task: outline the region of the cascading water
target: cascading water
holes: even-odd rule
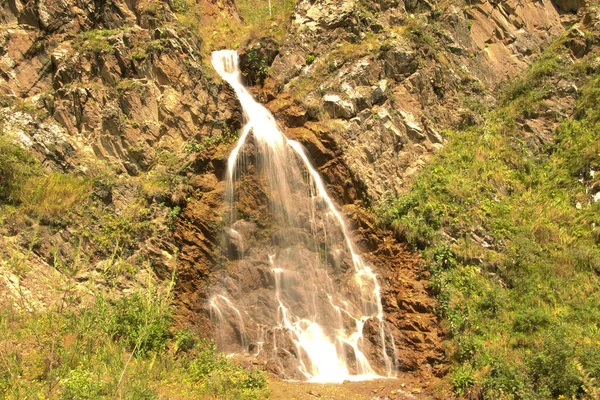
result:
[[[395,365],[393,336],[386,332],[381,300],[380,286],[371,268],[365,265],[355,248],[343,218],[326,191],[323,182],[299,143],[286,138],[269,112],[252,98],[241,82],[237,52],[223,50],[212,53],[212,64],[221,77],[232,86],[242,106],[246,124],[237,143],[228,160],[226,198],[228,213],[225,217],[225,234],[230,260],[227,267],[218,274],[219,281],[209,302],[211,316],[218,326],[217,340],[228,350],[242,351],[268,361],[282,377],[292,379],[307,379],[314,382],[341,382],[345,380],[361,380],[394,375]],[[253,203],[242,210],[237,209],[244,200],[258,197],[265,201],[264,208]],[[363,333],[368,327],[368,338]]]

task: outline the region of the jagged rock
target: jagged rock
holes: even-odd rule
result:
[[[385,50],[380,57],[383,62],[383,68],[385,72],[385,76],[398,80],[408,76],[416,71],[418,65],[416,61],[416,54],[404,42],[396,40],[392,42],[387,42]]]
[[[331,117],[336,118],[340,118],[349,119],[356,115],[356,111],[354,106],[351,102],[343,100],[337,95],[330,94],[323,97],[324,106],[323,104],[324,109]]]
[[[387,80],[381,80],[377,85],[369,86],[360,86],[353,88],[348,85],[344,85],[342,88],[350,98],[355,106],[356,110],[359,112],[365,109],[369,109],[375,105],[381,104],[386,100]]]
[[[567,43],[573,54],[577,58],[581,58],[586,55],[591,48],[591,43],[587,39],[584,33],[576,26],[569,31],[568,38],[568,43]]]
[[[413,115],[401,110],[399,111],[408,134],[415,140],[420,141],[424,140],[426,137],[423,132],[424,132],[422,128],[417,124]]]
[[[355,17],[353,12],[355,9],[355,2],[348,0],[339,1],[327,0],[320,0],[311,3],[307,2],[303,2],[298,5],[295,18],[297,23],[307,26],[311,30],[317,29],[317,27],[332,29],[339,27],[353,28],[352,23]]]

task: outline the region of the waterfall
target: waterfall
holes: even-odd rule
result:
[[[363,261],[350,237],[350,233],[344,219],[325,189],[325,185],[301,144],[285,137],[271,113],[254,99],[242,84],[236,51],[223,50],[212,53],[212,63],[216,71],[234,90],[241,104],[246,124],[228,160],[225,197],[227,213],[224,218],[229,265],[217,273],[219,280],[209,301],[211,315],[217,327],[217,339],[221,345],[267,361],[280,376],[290,379],[301,379],[317,382],[341,382],[345,380],[363,380],[395,375],[394,339],[385,324],[381,299],[381,289],[375,273]],[[240,203],[261,197],[266,204],[251,204],[239,211]]]

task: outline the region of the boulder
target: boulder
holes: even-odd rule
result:
[[[330,94],[323,97],[325,111],[333,118],[339,118],[350,119],[356,115],[356,110],[354,105],[350,102],[342,99],[337,95]]]

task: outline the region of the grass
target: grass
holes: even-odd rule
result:
[[[76,46],[83,51],[89,51],[101,54],[114,54],[114,48],[111,43],[110,38],[118,33],[116,30],[100,29],[98,30],[90,30],[83,33],[75,40]]]
[[[109,398],[132,399],[181,398],[255,399],[268,398],[266,375],[261,371],[244,368],[216,352],[214,344],[188,330],[176,330],[172,317],[171,284],[164,288],[150,280],[127,293],[117,290],[125,280],[132,285],[141,269],[150,267],[150,263],[141,256],[132,257],[149,236],[168,235],[181,208],[157,204],[157,199],[180,181],[175,172],[181,167],[173,155],[157,161],[154,174],[118,179],[99,165],[88,178],[48,171],[8,135],[0,132],[0,230],[4,236],[18,238],[19,243],[0,249],[2,260],[0,267],[22,279],[32,273],[36,263],[29,264],[34,253],[42,257],[65,278],[53,286],[59,300],[53,305],[31,307],[25,297],[12,303],[5,298],[0,311],[0,397],[8,399],[94,399]],[[105,285],[94,285],[84,297],[73,289],[80,271],[89,271],[101,265]],[[117,211],[102,202],[102,193],[110,193],[117,184],[129,189],[131,200]],[[56,232],[69,239],[67,248],[53,241]],[[206,140],[205,146],[215,145],[227,139],[228,135]],[[66,256],[59,250],[70,249]]]
[[[198,338],[188,330],[172,330],[169,288],[150,287],[137,289],[130,297],[112,299],[104,295],[96,294],[96,301],[83,309],[67,304],[62,309],[39,311],[24,311],[11,307],[3,308],[0,314],[0,390],[6,399],[38,398],[57,399],[92,399],[111,398],[150,399],[179,397],[194,398],[259,399],[268,397],[265,374],[257,370],[247,370],[218,354],[212,342]]]
[[[447,343],[453,366],[450,380],[457,394],[482,398],[569,398],[597,392],[596,382],[600,377],[600,330],[598,326],[600,297],[600,202],[592,202],[581,179],[588,184],[592,178],[590,171],[600,169],[600,74],[587,75],[586,60],[572,64],[565,62],[568,52],[560,38],[527,71],[502,93],[499,109],[489,113],[481,125],[460,131],[446,132],[449,143],[422,172],[405,195],[381,201],[378,211],[382,222],[395,228],[398,236],[421,249],[427,260],[432,289],[439,301],[438,312],[447,325],[449,336]],[[544,114],[545,100],[551,96],[560,77],[583,82],[575,108],[575,119],[565,118],[553,134],[553,141],[546,145],[529,144],[519,127],[520,122]]]
[[[229,18],[219,18],[211,20],[205,18],[200,5],[190,0],[180,0],[175,8],[179,23],[202,38],[206,55],[215,50],[226,48],[234,49],[240,46],[243,41],[251,38],[270,37],[277,41],[283,40],[290,22],[290,17],[295,7],[295,0],[270,0],[271,8],[268,0],[237,0],[236,5],[243,22],[238,22]]]

